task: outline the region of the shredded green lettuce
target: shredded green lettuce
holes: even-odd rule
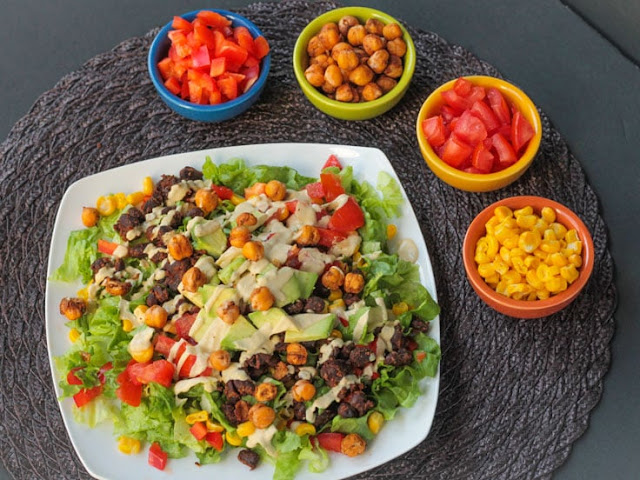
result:
[[[290,431],[285,430],[277,433],[274,437],[272,442],[278,453],[278,456],[275,462],[274,480],[293,480],[298,470],[300,469],[302,460],[308,460],[308,468],[310,472],[317,473],[324,471],[327,467],[329,463],[329,458],[327,452],[318,445],[313,447],[308,436],[300,436]]]
[[[374,410],[370,410],[367,414],[357,418],[344,418],[338,415],[333,418],[331,425],[331,432],[338,432],[347,434],[354,433],[358,434],[367,441],[371,441],[375,436],[369,428],[367,422],[369,416]]]

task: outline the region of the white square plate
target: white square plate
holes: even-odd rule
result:
[[[318,177],[321,167],[330,154],[335,154],[344,165],[353,165],[355,179],[376,185],[378,171],[386,171],[399,181],[387,157],[378,149],[338,145],[281,143],[227,147],[166,156],[116,168],[81,179],[70,186],[62,199],[56,219],[51,243],[48,267],[48,278],[63,261],[67,241],[70,231],[83,228],[80,217],[81,207],[93,204],[98,195],[116,192],[131,192],[139,190],[143,178],[148,175],[157,180],[161,174],[175,174],[186,165],[201,169],[207,155],[217,164],[233,158],[242,158],[249,164],[286,165],[294,168],[304,175]],[[165,471],[161,472],[148,465],[146,450],[138,455],[128,456],[119,453],[111,425],[102,425],[92,429],[74,422],[72,413],[73,399],[67,398],[60,402],[61,413],[74,448],[89,473],[98,479],[121,480],[130,479],[134,480],[179,478],[192,480],[218,478],[271,479],[274,467],[264,462],[252,473],[232,455],[228,455],[218,464],[197,467],[194,454],[182,459],[170,459]],[[360,473],[382,464],[412,449],[425,439],[431,427],[437,403],[439,374],[435,378],[422,380],[423,393],[411,409],[400,409],[394,420],[387,423],[363,455],[354,458],[332,453],[330,466],[322,475],[310,473],[304,465],[296,476],[296,480],[316,480],[321,477],[339,479]],[[58,311],[59,300],[65,296],[74,296],[80,285],[48,281],[46,289],[46,329],[50,362],[57,395],[62,395],[57,385],[61,379],[53,364],[54,357],[62,355],[69,349],[68,330]],[[431,262],[415,215],[403,189],[406,201],[400,218],[394,220],[398,227],[398,239],[411,238],[418,247],[421,281],[436,300],[436,291]],[[439,317],[431,322],[430,335],[440,343]]]

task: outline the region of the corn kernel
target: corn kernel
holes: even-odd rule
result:
[[[380,412],[374,411],[369,416],[367,419],[367,424],[371,432],[375,435],[377,435],[381,429],[384,423],[384,416]]]
[[[69,331],[69,340],[73,343],[74,343],[80,338],[81,334],[79,330],[75,328],[74,328]]]
[[[545,240],[549,240],[554,241],[558,240],[555,231],[551,228],[547,228],[543,233],[543,239]]]
[[[546,264],[542,264],[537,267],[536,272],[536,276],[541,280],[539,281],[546,282],[551,279],[552,275],[549,274],[549,268]]]
[[[513,217],[513,213],[511,209],[509,207],[503,206],[498,206],[494,211],[494,215],[499,219],[497,220],[502,221],[507,218]]]
[[[568,257],[569,262],[577,268],[581,267],[583,262],[581,256],[577,254],[573,254]]]
[[[96,208],[100,214],[100,215],[104,216],[108,216],[114,213],[116,209],[116,202],[113,196],[109,195],[110,196],[100,196],[96,201]]]
[[[339,330],[335,329],[331,331],[330,336],[332,337],[339,338],[343,338],[342,332]]]
[[[392,307],[392,310],[393,314],[397,316],[401,315],[409,310],[409,305],[405,302],[397,302],[399,303],[395,303]]]
[[[135,454],[139,453],[141,449],[141,444],[139,440],[125,436],[121,436],[118,441],[118,447],[119,451],[123,453],[128,455]]]
[[[541,216],[546,222],[551,224],[551,223],[555,222],[556,218],[556,214],[554,210],[550,207],[543,207],[541,210]]]
[[[485,277],[485,282],[489,284],[493,289],[497,285],[500,280],[500,276],[497,272],[492,275],[487,277]]]
[[[533,287],[534,289],[539,290],[544,288],[544,282],[541,281],[534,270],[532,269],[527,272],[525,276],[527,283]]]
[[[518,242],[518,247],[528,253],[532,253],[535,249],[536,250],[541,243],[541,237],[539,232],[535,230],[523,232],[519,237]]]
[[[484,263],[486,264],[482,264],[478,265],[478,272],[480,276],[486,279],[496,274],[497,273],[495,268],[493,264],[489,263]]]
[[[512,249],[516,248],[518,246],[519,236],[520,235],[514,234],[508,237],[502,242],[505,247]]]
[[[487,248],[486,252],[489,257],[489,258],[493,259],[498,253],[500,246],[498,241],[495,236],[491,235],[489,235],[485,238],[487,238]]]
[[[540,249],[545,252],[551,254],[559,252],[561,247],[559,241],[555,240],[543,240],[540,244]]]
[[[543,288],[544,289],[537,290],[536,293],[538,299],[540,300],[544,300],[550,297],[550,292],[547,290]]]
[[[89,297],[89,291],[88,286],[77,291],[76,296],[86,301]],[[94,282],[92,281],[91,281],[90,284]]]
[[[492,261],[486,253],[480,252],[475,254],[474,259],[477,264],[482,264],[489,263]]]
[[[500,220],[496,216],[492,216],[485,224],[485,228],[488,235],[494,235],[495,226],[499,224]]]
[[[482,236],[484,237],[480,237],[476,243],[475,253],[486,253],[488,249],[488,236]]]
[[[132,331],[134,328],[133,323],[128,319],[123,319],[122,322],[122,327],[123,331],[127,332],[127,333]]]
[[[513,265],[513,269],[517,272],[522,275],[526,274],[528,270],[528,268],[521,257],[513,257],[512,261]]]
[[[507,287],[507,283],[505,280],[501,280],[496,286],[496,291],[501,294],[507,296],[507,290],[506,292]]]
[[[240,446],[242,443],[242,439],[238,434],[236,431],[227,431],[225,434],[225,438],[227,442],[228,443],[233,446]]]
[[[561,240],[565,238],[567,232],[567,228],[563,225],[559,223],[555,222],[552,222],[549,227],[554,231],[556,238],[556,239]]]
[[[532,229],[537,231],[541,234],[547,229],[549,225],[548,224],[544,219],[540,218],[539,217],[536,223]]]
[[[524,260],[525,265],[529,268],[531,268],[535,269],[540,263],[540,259],[536,257],[533,255],[527,255]]]
[[[199,422],[206,422],[209,418],[208,413],[206,410],[203,410],[187,415],[185,421],[190,425],[192,425]]]
[[[315,435],[316,431],[315,426],[309,423],[301,423],[295,428],[295,432],[298,436],[311,435]]]
[[[533,208],[530,206],[526,206],[522,208],[514,211],[513,210],[513,215],[517,218],[522,216],[526,216],[533,215]]]
[[[342,290],[338,289],[334,290],[331,290],[330,295],[329,293],[328,300],[331,302],[340,299],[343,297],[343,293]]]
[[[153,194],[154,188],[154,183],[151,177],[149,176],[148,176],[143,179],[142,186],[142,192],[145,196],[149,196]]]
[[[538,218],[534,215],[521,215],[516,217],[516,221],[518,226],[524,229],[532,229],[535,225],[537,222]]]
[[[565,255],[569,256],[573,254],[581,255],[582,251],[582,242],[579,240],[575,241],[569,242],[568,243],[565,249]]]
[[[495,271],[501,275],[503,275],[509,271],[509,267],[502,259],[498,257],[492,262],[493,268],[494,266]]]
[[[127,195],[126,199],[128,204],[132,205],[136,205],[140,203],[144,200],[145,195],[141,192],[135,192],[128,195]]]
[[[558,293],[567,289],[567,282],[564,278],[560,277],[554,277],[545,283],[545,288],[551,293]]]
[[[548,265],[548,274],[551,276],[555,277],[560,275],[560,269],[559,267],[554,265],[550,265],[549,267]]]
[[[236,206],[246,201],[247,200],[243,197],[234,193],[231,198],[230,200],[232,204]]]
[[[506,226],[504,222],[502,222],[496,226],[494,230],[494,236],[500,243],[504,245],[504,242],[507,238],[518,235],[515,230]]]
[[[549,256],[549,254],[539,249],[536,249],[533,253],[534,256],[538,258],[541,262],[546,262]]]
[[[511,257],[511,250],[506,247],[502,246],[499,251],[499,255],[500,257],[508,266],[512,266]]]
[[[344,300],[340,298],[331,303],[328,308],[328,311],[332,313],[336,311],[343,310],[345,309],[346,305]]]
[[[154,351],[153,346],[147,348],[139,351],[134,351],[130,353],[133,359],[137,362],[141,363],[145,363],[151,360],[153,356]]]
[[[515,299],[520,299],[523,295],[527,295],[531,292],[531,288],[528,284],[522,283],[513,283],[508,285],[506,289],[508,296],[513,297],[519,297]]]
[[[573,283],[579,276],[579,272],[573,264],[569,264],[569,265],[561,267],[560,272],[561,277],[565,279],[569,284]]]
[[[579,240],[579,237],[576,230],[575,229],[571,229],[566,232],[565,236],[565,240],[569,243],[574,242]]]
[[[520,283],[522,281],[522,277],[521,274],[514,270],[509,270],[509,271],[502,275],[502,280],[504,280],[507,284],[507,285],[516,283]]]
[[[121,193],[118,193],[113,196],[116,203],[117,209],[121,210],[125,208],[127,205],[126,196],[124,193],[120,192]]]
[[[529,301],[534,301],[538,299],[536,291],[532,291],[527,297],[526,300]]]
[[[220,433],[224,431],[224,427],[221,425],[208,419],[205,421],[206,427],[208,432],[218,432]]]
[[[567,265],[568,264],[568,260],[565,256],[558,252],[554,253],[552,253],[549,257],[550,262],[551,264],[559,267],[563,267]]]
[[[254,433],[256,429],[255,425],[250,421],[245,421],[247,422],[240,423],[237,427],[237,431],[236,431],[239,437],[247,437]]]
[[[390,240],[394,238],[395,237],[397,233],[397,229],[396,225],[392,224],[388,224],[387,227],[386,231],[387,239]]]

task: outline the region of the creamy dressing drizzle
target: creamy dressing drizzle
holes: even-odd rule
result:
[[[347,375],[342,378],[338,384],[326,393],[315,400],[312,404],[306,411],[306,421],[312,423],[316,420],[316,409],[327,409],[333,402],[338,400],[338,395],[342,389],[351,385],[354,384],[360,383],[360,380],[354,375]]]

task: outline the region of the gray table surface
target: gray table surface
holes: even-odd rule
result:
[[[610,30],[603,36],[573,11],[556,0],[462,0],[451,2],[432,0],[342,2],[348,5],[366,4],[386,11],[418,28],[434,31],[451,43],[457,43],[498,68],[505,77],[520,85],[551,119],[583,166],[600,199],[604,218],[609,228],[611,249],[616,265],[616,279],[619,295],[610,371],[605,378],[602,400],[593,412],[587,432],[577,440],[568,461],[553,475],[557,479],[632,479],[640,476],[640,401],[640,374],[636,363],[640,353],[640,327],[636,319],[640,306],[640,256],[635,249],[639,234],[640,196],[640,69],[629,59],[637,56],[637,32],[628,31],[640,18],[625,16],[625,12],[640,15],[638,6],[625,9],[623,0],[616,0],[610,17],[598,18],[598,2],[582,0],[568,2],[593,25],[603,25]],[[3,27],[0,31],[0,72],[0,140],[4,139],[15,122],[25,114],[39,95],[53,86],[63,75],[76,69],[86,60],[128,38],[141,35],[170,19],[172,15],[211,5],[207,2],[138,0],[134,1],[60,0],[53,2],[24,0],[3,5]],[[252,2],[239,0],[226,0],[215,7],[238,8]],[[607,38],[620,42],[626,58]],[[0,480],[11,478],[0,464]]]

